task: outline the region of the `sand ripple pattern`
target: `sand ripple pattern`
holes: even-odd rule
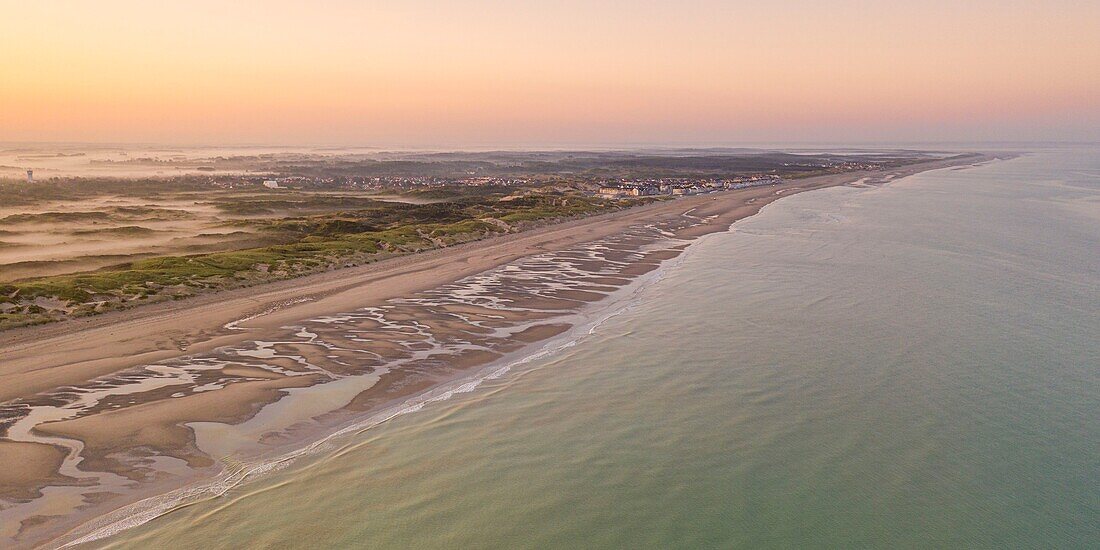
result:
[[[263,464],[263,456],[315,444],[323,426],[330,434],[384,408],[460,377],[466,371],[518,354],[577,325],[582,316],[679,253],[687,243],[673,238],[673,231],[700,221],[689,216],[677,221],[637,226],[623,233],[566,250],[534,255],[458,281],[374,307],[313,318],[287,328],[277,340],[255,341],[127,370],[78,386],[62,387],[33,397],[0,404],[0,440],[45,444],[64,450],[65,456],[56,478],[25,499],[0,496],[0,540],[20,541],[43,519],[120,503],[116,498],[158,484],[169,490],[194,481],[196,472],[216,477],[215,494],[256,473],[249,465]],[[133,515],[99,527],[123,528],[136,521]],[[198,403],[209,404],[208,414],[194,414]],[[194,498],[196,494],[179,489],[173,494]],[[179,503],[170,499],[160,501],[160,508]],[[241,330],[234,322],[227,330]]]

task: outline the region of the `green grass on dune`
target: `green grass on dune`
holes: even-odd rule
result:
[[[237,287],[373,261],[385,255],[402,254],[474,240],[536,222],[580,216],[619,208],[628,203],[576,196],[543,195],[506,201],[491,199],[420,205],[375,202],[373,208],[314,216],[267,220],[260,228],[286,236],[290,243],[234,251],[143,259],[97,271],[37,278],[0,284],[0,329],[98,313],[151,301],[182,298],[203,291]],[[40,307],[41,299],[65,305],[48,309]],[[493,223],[490,218],[508,224]]]

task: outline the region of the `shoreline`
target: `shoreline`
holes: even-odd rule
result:
[[[147,349],[158,340],[125,324],[148,325],[152,316],[154,326],[165,321],[157,316],[173,316],[176,311],[141,315],[142,310],[127,311],[136,317],[103,326],[96,324],[73,335],[27,338],[20,343],[0,345],[0,354],[10,349],[24,354],[11,374],[7,362],[0,369],[0,381],[23,382],[25,376],[45,370],[69,370],[49,379],[95,377],[141,364],[209,352],[248,341],[256,341],[276,333],[279,328],[302,319],[348,311],[449,284],[494,269],[534,254],[567,251],[569,247],[609,237],[648,221],[694,220],[672,232],[675,239],[684,245],[672,256],[623,261],[623,273],[630,271],[633,282],[620,286],[620,290],[660,273],[669,261],[704,235],[728,229],[733,222],[753,215],[770,202],[796,193],[859,182],[883,183],[928,170],[974,164],[994,159],[985,155],[921,163],[878,173],[855,172],[791,181],[779,186],[702,195],[559,224],[514,235],[393,259],[395,265],[370,264],[366,273],[348,274],[361,268],[322,273],[313,281],[298,279],[243,290],[263,294],[257,299],[222,299],[222,303],[186,308],[190,317],[203,316],[204,322],[186,332],[195,339],[185,341],[186,353],[176,349]],[[420,398],[470,376],[472,369],[480,373],[508,356],[504,355],[496,360],[449,367],[455,374],[444,380],[435,380],[425,390],[406,393],[380,403],[367,400],[364,410],[346,410],[348,416],[371,419],[387,410],[388,405]],[[57,338],[92,338],[104,333],[127,349],[146,349],[135,356],[127,356],[106,343],[91,352],[85,350],[38,360],[39,369],[25,357],[44,346],[57,346]],[[244,424],[271,403],[284,401],[287,389],[277,389],[275,399],[246,414],[237,424]],[[558,337],[553,335],[512,349],[514,353],[543,347]],[[37,543],[56,539],[65,528],[40,533]],[[565,300],[584,304],[583,294],[569,294]],[[388,288],[364,288],[389,280]],[[302,393],[325,384],[310,384],[301,388]],[[299,288],[269,288],[286,282]],[[88,520],[110,516],[99,513],[83,519]],[[392,284],[392,278],[409,279],[402,284]],[[47,365],[74,359],[72,363],[55,366]],[[116,357],[100,351],[110,347]],[[193,421],[179,424],[193,427]],[[594,308],[601,300],[591,300]],[[28,539],[16,543],[36,543]],[[227,315],[239,316],[225,321]],[[439,266],[444,262],[458,265]],[[444,273],[433,272],[444,267]]]
[[[474,391],[484,382],[504,376],[519,366],[555,355],[576,344],[592,333],[606,321],[626,311],[636,304],[642,291],[658,280],[675,260],[670,260],[647,276],[622,289],[625,296],[587,312],[580,312],[566,317],[587,318],[587,322],[579,322],[563,333],[528,345],[516,352],[475,368],[473,372],[464,372],[422,393],[407,397],[397,398],[372,412],[369,416],[335,425],[331,433],[324,433],[303,447],[290,447],[281,454],[265,458],[255,464],[242,465],[243,471],[229,474],[214,480],[198,480],[197,486],[191,485],[143,499],[88,522],[65,534],[63,543],[56,548],[68,548],[101,540],[146,523],[180,508],[206,500],[220,497],[230,490],[292,465],[297,461],[340,445],[340,439],[354,437],[402,415],[418,412],[430,404],[447,400],[455,395]],[[702,240],[697,239],[687,247]]]

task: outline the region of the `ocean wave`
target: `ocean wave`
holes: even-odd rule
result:
[[[609,320],[629,310],[639,300],[643,290],[662,278],[668,268],[682,263],[684,255],[680,253],[673,261],[665,260],[657,269],[626,284],[604,299],[586,306],[579,311],[558,316],[556,322],[566,319],[576,323],[569,331],[533,346],[529,346],[480,369],[473,375],[448,382],[342,427],[299,448],[274,457],[249,462],[224,457],[225,471],[214,478],[132,503],[85,523],[69,533],[58,548],[66,548],[102,539],[141,525],[172,511],[198,502],[221,497],[231,490],[285,468],[303,458],[329,449],[335,440],[363,432],[400,416],[420,411],[430,404],[448,400],[458,395],[476,391],[486,381],[500,378],[520,366],[532,364],[555,355],[574,346]],[[501,287],[498,276],[531,277],[532,273],[508,265],[428,292],[420,297],[393,301],[402,305],[435,305],[441,300],[510,311],[517,310],[517,305],[505,299],[485,299]],[[570,275],[564,278],[535,271],[539,284],[534,296],[552,296],[554,292],[572,288],[571,280],[582,281],[594,274],[599,276],[614,275],[614,271],[583,269],[569,259],[569,254],[578,255],[584,261],[598,252],[615,251],[614,247],[599,242],[588,245],[586,252],[568,251],[547,263],[547,254],[521,260],[520,264],[534,269],[552,267],[551,273]],[[345,323],[368,318],[373,322],[389,323],[379,308],[366,308],[360,312],[322,317],[312,320],[320,325]],[[254,350],[244,350],[240,355],[260,359],[276,355],[272,349],[282,342],[256,342]],[[324,343],[315,330],[298,326],[292,328],[294,336],[312,343]],[[391,329],[422,333],[428,329],[413,322],[391,324]],[[226,328],[238,328],[237,324],[270,312],[266,311],[228,324]],[[646,233],[668,240],[664,232],[650,226]],[[630,256],[617,265],[629,265],[635,256]],[[478,325],[477,319],[465,318],[472,325]]]

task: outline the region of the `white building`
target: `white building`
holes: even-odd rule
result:
[[[262,183],[265,188],[274,189],[279,189],[280,187],[277,181],[275,180],[266,180]]]

